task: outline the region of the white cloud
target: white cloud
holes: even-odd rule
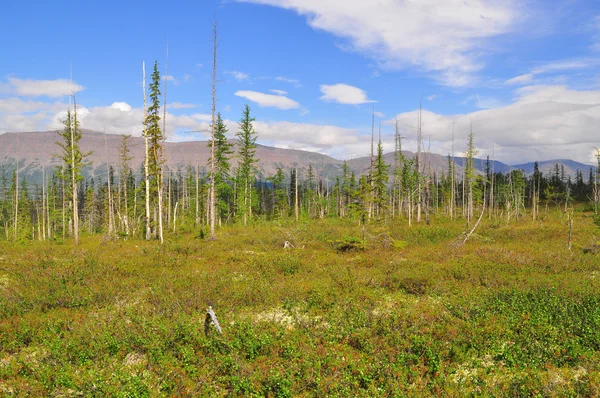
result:
[[[505,82],[506,85],[520,85],[531,84],[537,76],[546,74],[554,74],[558,72],[564,72],[594,68],[600,65],[600,59],[592,58],[577,58],[573,59],[559,60],[543,64],[534,68],[528,73],[520,75],[510,79]]]
[[[258,103],[262,107],[272,107],[285,110],[300,108],[301,106],[299,103],[289,98],[282,95],[277,95],[267,94],[259,92],[253,91],[237,91],[234,95],[245,98],[249,100]]]
[[[59,102],[51,103],[39,101],[24,100],[14,97],[6,98],[0,99],[0,114],[13,114],[28,113],[43,110],[52,111],[56,112],[62,109],[66,109],[69,105]]]
[[[358,0],[237,0],[247,2],[270,5],[292,10],[305,17],[310,26],[348,40],[345,47],[367,55],[377,60],[381,68],[396,69],[412,66],[431,72],[444,84],[451,86],[463,86],[473,82],[473,74],[483,68],[481,54],[488,50],[487,41],[506,33],[513,31],[526,14],[522,1],[514,0],[499,1],[493,0],[478,0],[472,1],[456,0],[384,1],[374,2]]]
[[[521,75],[520,75],[510,79],[505,82],[505,84],[510,85],[516,85],[527,84],[531,82],[532,81],[534,76],[533,73],[529,73]]]
[[[480,156],[490,155],[495,145],[496,159],[515,164],[527,161],[566,158],[582,161],[589,161],[590,147],[599,146],[596,126],[600,125],[600,91],[580,91],[568,89],[564,86],[529,86],[516,90],[514,102],[508,105],[461,115],[442,115],[423,110],[423,133],[425,137],[431,137],[433,151],[441,154],[450,153],[453,123],[455,124],[457,153],[466,147],[466,138],[472,122],[476,145],[480,150]],[[413,128],[407,127],[416,125],[418,110],[397,115],[400,126],[407,137],[414,137],[416,133]],[[394,124],[393,118],[387,123]]]
[[[345,84],[336,84],[334,85],[321,85],[320,89],[323,94],[320,98],[322,100],[335,102],[343,104],[355,104],[353,105],[376,102],[368,99],[366,93],[362,89]]]
[[[45,96],[53,98],[62,97],[76,93],[85,89],[85,87],[65,79],[47,80],[20,79],[10,77],[7,84],[2,84],[2,91],[20,96],[29,97],[38,97]]]
[[[175,85],[179,85],[181,83],[180,80],[176,79],[174,76],[170,75],[163,75],[161,78],[162,80],[167,82],[171,82]]]
[[[282,90],[274,89],[269,90],[275,94],[280,95],[287,95],[288,93],[286,91]]]
[[[490,97],[481,96],[477,93],[466,98],[463,104],[469,103],[473,103],[477,108],[482,109],[488,109],[501,107],[503,104],[502,102],[494,98]]]
[[[591,30],[593,34],[592,38],[591,50],[596,51],[600,52],[600,15],[596,15],[592,20],[591,27],[590,31]]]
[[[144,113],[143,108],[134,108],[124,102],[116,102],[109,106],[103,106],[87,108],[83,106],[78,106],[78,115],[82,128],[117,134],[130,134],[134,136],[141,136],[142,130],[142,122]],[[194,131],[204,131],[209,129],[210,125],[211,115],[207,114],[175,115],[167,112],[167,137],[173,137],[177,131],[183,130]],[[66,116],[66,110],[50,115],[47,121],[47,125],[44,129],[50,128],[54,129],[62,127],[62,121]],[[162,110],[160,114],[162,118]]]
[[[432,101],[439,97],[437,94],[433,94],[431,95],[426,97],[426,98],[428,101]]]
[[[374,116],[381,118],[385,117],[385,116],[382,112],[376,111],[374,112]]]
[[[243,72],[237,71],[228,71],[224,73],[231,75],[238,81],[243,81],[249,79],[249,74]]]
[[[275,80],[284,82],[292,84],[297,87],[301,87],[302,86],[299,80],[298,79],[290,78],[282,76],[277,76],[275,79]]]
[[[337,156],[343,158],[354,151],[363,150],[366,148],[367,138],[359,135],[355,129],[346,128],[330,125],[323,125],[304,123],[280,122],[272,122],[256,121],[255,126],[258,136],[259,142],[279,147],[315,151],[332,156]]]

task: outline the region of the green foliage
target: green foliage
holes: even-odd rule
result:
[[[432,225],[395,223],[359,226],[351,219],[312,220],[308,223],[254,223],[250,226],[224,226],[218,241],[198,240],[196,232],[168,236],[164,245],[142,241],[103,241],[99,236],[83,236],[79,247],[51,242],[5,242],[0,247],[0,395],[26,396],[304,396],[597,396],[600,392],[600,289],[596,281],[600,271],[597,255],[566,249],[564,221],[548,216],[542,228],[529,221],[500,226],[483,220],[477,232],[487,238],[456,248],[450,245],[464,229],[464,221],[433,220]],[[589,214],[575,212],[578,241],[593,242],[598,231]],[[204,314],[210,302],[223,328],[223,334],[204,335]],[[332,251],[336,244],[364,246],[365,250]],[[282,236],[296,243],[294,249],[282,249]],[[375,244],[383,234],[391,242],[387,248]]]
[[[345,236],[340,240],[334,240],[330,241],[331,245],[338,251],[341,252],[364,251],[367,247],[366,243],[362,239],[351,236]]]
[[[238,188],[239,189],[237,209],[238,216],[242,216],[245,224],[252,210],[253,201],[254,183],[255,177],[257,172],[256,165],[258,161],[256,158],[256,142],[257,136],[253,124],[255,118],[250,116],[250,107],[246,104],[241,118],[238,124],[240,129],[236,134],[238,141],[238,167],[236,175]]]
[[[153,72],[151,76],[151,82],[149,86],[150,94],[149,92],[150,103],[144,123],[145,127],[144,133],[149,138],[149,146],[148,167],[151,180],[150,185],[154,196],[159,185],[159,181],[163,160],[163,150],[162,143],[165,138],[160,125],[161,118],[159,114],[160,110],[160,73],[158,69],[158,62],[155,61]]]
[[[226,135],[228,131],[219,111],[217,115],[215,123],[215,198],[219,217],[226,218],[229,212],[231,211],[230,206],[233,199],[233,189],[230,183],[230,162],[229,158],[233,151],[233,144],[229,143]],[[212,161],[209,156],[208,163],[209,170]],[[212,141],[209,141],[208,146],[212,148]]]

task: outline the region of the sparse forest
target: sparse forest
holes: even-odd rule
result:
[[[82,136],[75,98],[56,137],[61,167],[44,169],[42,184],[28,182],[26,177],[0,164],[0,396],[267,396],[272,397],[311,396],[600,396],[600,150],[594,167],[570,177],[559,164],[544,175],[536,164],[530,176],[518,168],[506,173],[494,171],[493,160],[487,159],[482,172],[477,171],[477,127],[472,125],[465,142],[452,143],[465,149],[465,158],[448,155],[446,172],[434,173],[424,144],[420,111],[416,134],[418,150],[414,159],[403,156],[403,139],[396,125],[394,163],[386,163],[380,134],[377,142],[373,110],[369,167],[357,174],[345,161],[341,175],[333,181],[324,177],[317,164],[304,168],[278,168],[272,176],[260,173],[255,147],[262,138],[249,104],[242,109],[235,131],[229,131],[217,106],[217,27],[214,23],[210,157],[173,171],[166,165],[167,88],[157,61],[148,80],[143,66],[144,164],[132,164],[128,136],[122,136],[118,163],[108,164],[106,176],[84,177],[82,170],[87,161],[78,144]],[[221,322],[212,324],[206,310]],[[227,139],[228,134],[236,136],[236,146]]]

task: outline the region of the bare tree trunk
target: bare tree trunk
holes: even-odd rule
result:
[[[61,173],[61,186],[62,190],[61,194],[62,198],[62,228],[62,238],[64,241],[65,237],[66,226],[65,215],[65,206],[66,208],[65,201],[65,175],[64,171],[62,172]]]
[[[454,133],[455,123],[453,123],[452,140],[452,149],[451,172],[451,185],[450,208],[450,219],[453,220],[454,216],[454,212],[456,200],[456,187],[455,164],[455,156],[454,143],[455,145]]]
[[[104,130],[105,151],[107,174],[107,184],[108,206],[108,233],[109,237],[113,237],[115,227],[114,224],[114,213],[112,196],[111,191],[110,171],[109,166],[109,161],[107,145],[107,141],[106,130]]]
[[[143,62],[143,80],[142,84],[143,90],[144,121],[144,131],[143,131],[145,146],[145,158],[144,162],[145,184],[145,213],[146,235],[146,240],[150,240],[151,236],[150,219],[150,192],[149,169],[149,148],[148,139],[145,122],[147,114],[146,101],[146,90],[145,86],[146,82],[145,67],[145,62]]]
[[[171,199],[172,191],[171,183],[172,179],[172,174],[173,173],[169,172],[169,177],[167,181],[167,226],[171,223],[172,219],[171,209],[171,205],[172,197]]]
[[[211,130],[211,173],[210,198],[210,239],[216,239],[215,232],[215,156],[215,128],[216,106],[216,94],[217,72],[217,23],[216,16],[215,14],[213,24],[213,62],[212,87]]]
[[[298,223],[299,219],[299,210],[298,191],[298,170],[296,166],[295,175],[295,215],[296,223]]]
[[[495,201],[494,194],[494,190],[495,168],[495,145],[493,146],[492,155],[492,169],[491,173],[490,190],[490,201],[489,210],[490,218],[492,217],[491,216],[494,212],[495,203],[493,202]]]
[[[73,94],[74,106],[74,112],[72,120],[73,125],[71,129],[71,154],[72,180],[73,202],[73,223],[74,233],[75,245],[78,245],[79,241],[79,231],[78,208],[78,200],[76,180],[75,160],[74,139],[74,130],[77,125],[77,112],[76,99]]]
[[[197,227],[198,225],[200,220],[199,219],[199,170],[199,164],[197,164],[196,169],[196,197],[196,201],[195,206],[196,204],[195,213],[195,223]]]
[[[14,239],[16,240],[17,236],[18,224],[18,218],[19,196],[19,156],[20,156],[19,152],[20,146],[19,140],[19,136],[17,133],[17,161],[15,174],[16,176],[16,189],[15,196],[14,223]]]
[[[173,225],[173,233],[177,232],[176,231],[176,227],[177,213],[178,202],[176,202],[174,210]]]
[[[369,174],[370,184],[369,200],[368,207],[368,219],[371,219],[373,215],[374,199],[374,117],[375,119],[374,111],[374,107],[373,105],[372,114],[372,133],[371,146],[370,169],[370,176]]]
[[[421,178],[421,169],[422,163],[421,159],[422,143],[422,100],[421,98],[418,117],[417,132],[417,155],[416,159],[417,177],[418,177],[417,184],[417,222],[420,222],[421,218],[422,195]]]

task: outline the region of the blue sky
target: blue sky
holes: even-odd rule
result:
[[[371,113],[374,107],[386,151],[392,151],[396,120],[409,150],[416,150],[417,111],[422,100],[425,146],[442,155],[451,152],[454,129],[456,154],[464,152],[468,130],[473,129],[479,153],[510,163],[557,158],[591,161],[594,147],[600,147],[600,2],[592,0],[424,0],[418,1],[382,0],[375,2],[346,0],[204,0],[193,2],[50,2],[15,2],[5,7],[0,33],[5,42],[0,70],[0,132],[43,130],[59,127],[68,105],[68,91],[76,90],[83,128],[140,135],[142,114],[141,62],[146,61],[148,76],[156,59],[164,76],[166,44],[169,48],[168,99],[168,132],[170,141],[205,139],[207,133],[188,133],[209,128],[212,49],[211,37],[214,12],[218,21],[218,106],[233,135],[245,102],[251,105],[260,144],[318,151],[342,159],[367,155],[370,147]],[[68,83],[72,67],[73,84]]]

